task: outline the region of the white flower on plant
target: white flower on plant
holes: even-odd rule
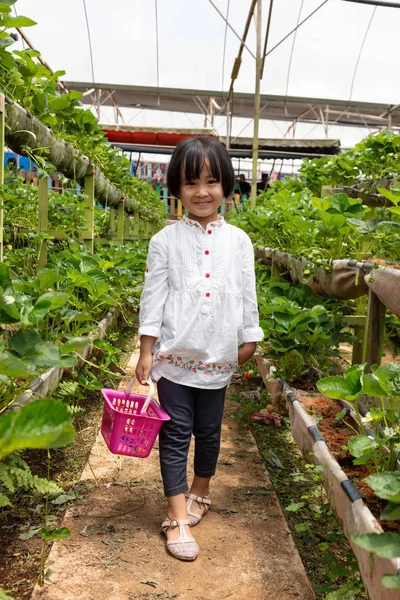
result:
[[[6,295],[8,296],[3,296],[3,301],[6,305],[10,305],[15,303],[16,299],[12,296]]]
[[[368,423],[373,421],[373,418],[369,411],[367,412],[365,416],[361,418],[362,423]]]
[[[396,433],[395,429],[391,427],[385,427],[383,430],[385,437],[392,437],[397,434]]]

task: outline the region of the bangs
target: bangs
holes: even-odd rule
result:
[[[186,154],[184,162],[182,166],[182,172],[183,178],[187,181],[191,181],[199,179],[201,171],[206,166],[207,160],[210,168],[210,174],[217,182],[221,182],[221,173],[220,166],[215,153],[199,144],[195,144],[192,148],[189,148]]]
[[[171,159],[167,172],[167,183],[170,194],[179,198],[181,186],[184,181],[189,182],[200,178],[200,173],[207,163],[210,171],[209,175],[222,185],[224,194],[226,198],[231,194],[234,186],[234,174],[232,164],[228,153],[222,144],[215,139],[204,135],[184,139],[178,144],[173,153]]]

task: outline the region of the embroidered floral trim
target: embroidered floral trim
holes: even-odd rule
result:
[[[221,373],[229,374],[235,371],[237,366],[237,360],[226,365],[220,365],[216,363],[206,363],[203,361],[197,361],[193,360],[185,362],[180,356],[174,357],[172,354],[164,355],[157,352],[153,357],[153,363],[155,364],[163,360],[167,360],[169,365],[173,365],[178,368],[190,371],[194,373],[200,373],[207,375],[214,376]]]
[[[183,215],[182,220],[182,222],[191,227],[195,227],[205,231],[201,225],[196,221],[190,219],[185,215]],[[207,224],[207,228],[206,229],[210,227],[212,229],[220,227],[224,224],[225,221],[223,216],[219,216],[221,217],[216,221],[211,222]]]

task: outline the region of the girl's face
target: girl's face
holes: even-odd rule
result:
[[[187,182],[183,173],[182,178],[180,198],[184,207],[188,210],[188,218],[197,221],[204,227],[209,223],[218,219],[217,209],[221,206],[224,197],[222,183],[217,181],[212,175],[209,162],[207,158],[198,178]]]

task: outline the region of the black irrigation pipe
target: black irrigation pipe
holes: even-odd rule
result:
[[[354,483],[348,479],[344,479],[340,484],[345,493],[352,503],[356,502],[358,499],[362,499],[364,503],[366,499]],[[327,446],[326,441],[317,426],[308,426],[307,429],[314,442],[314,443],[321,442]],[[294,391],[290,386],[285,380],[280,380],[281,384],[286,386],[286,391],[283,392],[285,398],[294,404],[294,402],[300,402],[297,397]]]

